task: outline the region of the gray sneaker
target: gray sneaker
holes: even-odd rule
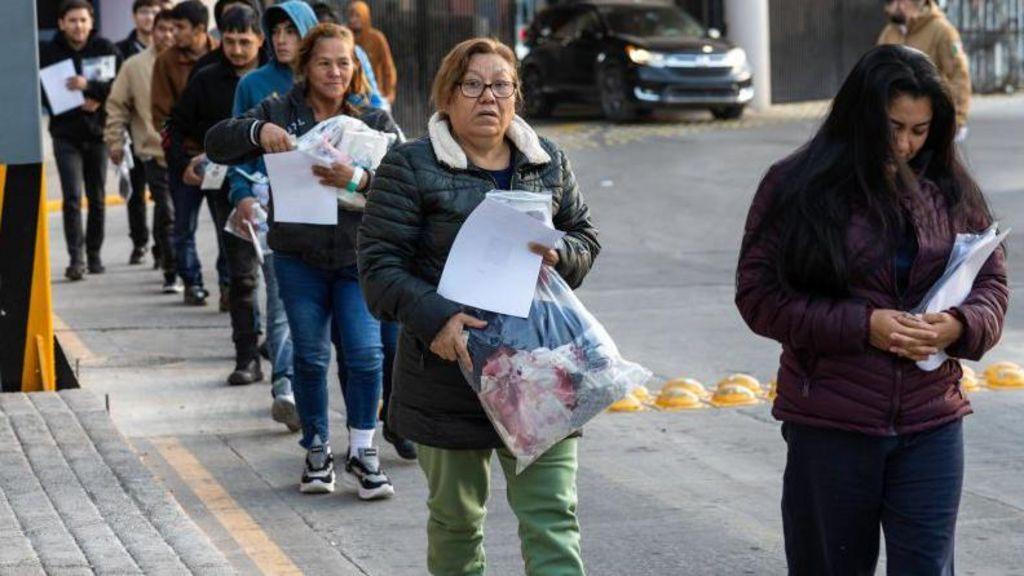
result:
[[[301,428],[301,422],[297,410],[290,380],[286,377],[281,377],[274,381],[272,388],[273,400],[271,414],[274,421],[284,424],[292,432],[298,432]]]
[[[332,455],[329,445],[325,444],[318,435],[315,435],[306,456],[304,470],[300,483],[300,493],[330,493],[334,491],[335,483],[335,474]]]
[[[359,498],[363,500],[369,500],[389,498],[394,495],[394,488],[390,480],[380,467],[377,448],[360,448],[357,456],[348,458],[346,464],[344,478],[347,485],[357,488]]]

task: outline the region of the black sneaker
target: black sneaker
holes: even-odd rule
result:
[[[393,445],[398,455],[405,460],[417,460],[417,453],[415,445],[410,441],[398,436],[391,432],[387,426],[383,427],[383,436],[385,440]]]
[[[70,281],[80,281],[84,279],[85,275],[85,267],[80,264],[72,264],[66,268],[65,273],[65,277]]]
[[[205,306],[208,293],[202,286],[196,285],[191,285],[185,287],[183,300],[186,305],[201,306]]]
[[[131,252],[128,264],[131,265],[137,265],[141,264],[145,255],[147,249],[146,246],[135,246]]]
[[[308,494],[327,493],[333,493],[335,485],[335,476],[333,460],[329,445],[324,444],[318,435],[315,435],[311,446],[307,451],[304,470],[300,484],[300,492]]]
[[[105,267],[99,257],[90,257],[88,264],[88,272],[91,274],[103,274],[105,271]]]
[[[359,498],[363,500],[370,500],[388,498],[394,495],[394,489],[392,483],[380,467],[377,448],[360,448],[357,456],[347,458],[345,469],[345,481],[349,486],[357,488]]]
[[[258,357],[251,360],[237,363],[235,370],[231,373],[227,379],[227,383],[232,386],[247,385],[264,380],[259,358]]]

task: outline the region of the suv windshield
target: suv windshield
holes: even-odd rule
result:
[[[691,16],[682,10],[672,6],[641,7],[621,6],[608,6],[601,10],[610,29],[617,33],[641,37],[702,37],[706,34],[704,28]]]

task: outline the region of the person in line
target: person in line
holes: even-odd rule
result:
[[[400,457],[407,460],[415,460],[417,456],[415,445],[410,441],[395,434],[387,425],[387,411],[392,389],[393,367],[397,345],[397,328],[382,322],[382,335],[385,354],[382,399],[382,408],[380,412],[380,420],[384,423],[382,433],[385,440],[391,443]],[[356,54],[372,88],[370,99],[370,106],[390,110],[390,103],[379,94],[371,63],[364,50],[357,45]],[[319,21],[341,24],[334,9],[325,2],[320,1],[312,4],[313,9]],[[339,380],[343,393],[347,380],[343,354],[336,332],[332,334],[332,339],[335,343]],[[399,141],[405,141],[403,136]]]
[[[271,185],[269,246],[273,251],[279,289],[291,330],[294,348],[294,393],[302,427],[301,445],[308,450],[299,489],[305,493],[332,492],[336,486],[328,418],[327,370],[330,359],[330,323],[337,325],[348,373],[345,395],[349,440],[345,468],[346,479],[357,487],[359,498],[369,500],[393,496],[393,484],[380,466],[378,450],[373,446],[381,391],[383,352],[380,323],[371,316],[359,288],[355,251],[356,231],[363,214],[337,208],[337,226],[277,222],[274,218],[274,191]],[[212,161],[231,164],[293,149],[293,141],[321,121],[341,115],[356,117],[374,129],[398,135],[399,131],[386,111],[354,106],[348,98],[353,94],[367,95],[368,86],[355,54],[355,43],[351,31],[337,24],[319,24],[306,35],[293,66],[297,81],[290,92],[264,100],[241,117],[221,122],[207,133],[206,152]],[[329,168],[315,167],[313,171],[322,184],[366,192],[373,175],[340,161]]]
[[[130,180],[133,192],[127,203],[129,234],[134,247],[129,257],[129,265],[141,264],[149,243],[150,232],[147,223],[145,186],[146,188],[145,159],[135,153],[137,146],[130,151],[133,156],[134,163],[130,173]],[[164,0],[134,0],[132,7],[132,15],[135,26],[126,38],[115,44],[122,58],[126,61],[154,45],[156,34],[155,28],[156,16],[162,9],[170,9],[171,2]],[[109,129],[105,133],[105,140],[110,151],[111,161],[115,164],[120,164],[124,154],[115,154],[110,140],[106,135]],[[155,267],[159,267],[159,243],[155,241],[153,250]],[[107,126],[110,126],[110,105],[108,100],[107,109],[108,115]],[[120,125],[122,129],[128,126],[126,121]],[[173,42],[173,32],[169,40]],[[123,136],[119,143],[123,146]],[[146,78],[147,86],[150,79]],[[148,67],[151,73],[151,63]],[[122,72],[118,71],[119,78]],[[154,222],[157,217],[154,213]]]
[[[459,43],[444,57],[433,83],[432,98],[437,111],[427,125],[429,136],[397,147],[386,155],[373,182],[359,236],[359,269],[364,293],[373,313],[383,320],[402,324],[388,422],[392,430],[417,444],[420,465],[428,483],[428,571],[436,575],[484,574],[483,534],[492,458],[496,451],[507,482],[507,497],[518,522],[526,574],[584,574],[577,514],[577,437],[560,441],[520,474],[515,474],[515,458],[504,446],[456,361],[469,358],[462,331],[486,325],[437,293],[437,287],[451,246],[462,224],[492,189],[552,192],[554,226],[567,233],[560,249],[539,248],[538,253],[574,288],[580,286],[600,251],[596,230],[565,153],[549,140],[540,137],[515,112],[520,96],[516,57],[509,47],[493,39],[475,38]]]
[[[957,141],[965,140],[968,131],[967,124],[972,88],[968,60],[958,31],[949,21],[944,13],[934,0],[886,0],[884,11],[890,21],[883,29],[877,41],[877,45],[897,44],[909,46],[925,53],[937,67],[942,78],[947,82],[955,104],[958,130]]]
[[[63,0],[57,8],[59,32],[52,41],[43,44],[40,50],[40,64],[42,68],[70,59],[77,74],[67,81],[68,89],[82,92],[85,102],[81,107],[56,115],[50,114],[49,128],[62,191],[62,208],[65,239],[70,261],[64,276],[71,281],[83,280],[87,265],[89,274],[102,274],[105,270],[101,256],[105,223],[105,190],[108,154],[102,138],[106,115],[104,105],[113,79],[99,76],[87,79],[84,64],[89,64],[92,70],[102,69],[112,59],[114,66],[105,67],[113,72],[120,63],[120,56],[115,46],[108,40],[94,33],[94,9],[87,0]],[[83,187],[89,203],[86,230],[83,238],[81,207]],[[50,104],[44,92],[43,105],[50,111]]]
[[[293,85],[292,64],[298,54],[302,39],[317,23],[314,13],[306,3],[299,0],[290,0],[267,8],[262,17],[262,24],[270,59],[266,64],[243,77],[236,88],[232,110],[233,117],[239,117],[266,98],[288,93]],[[262,270],[265,283],[266,305],[266,346],[271,366],[272,398],[271,415],[274,420],[286,425],[291,431],[298,431],[301,427],[292,388],[293,371],[293,347],[287,318],[280,298],[274,265],[274,253],[265,253]],[[261,157],[229,169],[229,203],[236,208],[237,224],[254,219],[254,209],[257,203],[267,205],[269,197],[257,198],[257,192],[250,177],[260,174],[265,176],[266,170]],[[254,253],[250,259],[232,264],[240,269],[237,273],[255,276],[258,263]],[[255,288],[247,290],[248,284],[241,284],[233,296],[251,299],[255,303]]]
[[[209,166],[202,148],[206,133],[216,123],[232,116],[236,87],[241,77],[259,66],[264,40],[259,13],[247,5],[236,5],[226,10],[221,19],[221,58],[194,74],[173,110],[169,126],[173,141],[182,140],[187,150],[197,150],[182,174],[183,183],[199,191],[215,214],[216,233],[225,250],[230,278],[229,305],[235,354],[235,368],[226,380],[229,385],[246,385],[263,380],[258,347],[259,330],[253,295],[256,284],[255,268],[247,264],[256,257],[253,245],[225,231],[224,227],[231,209],[228,200],[228,181],[224,179],[219,188],[204,190],[200,166]],[[194,211],[178,216],[186,221],[179,229],[190,236],[193,243],[197,225],[198,205],[196,201]]]
[[[218,0],[214,3],[213,10],[213,17],[215,28],[209,31],[210,35],[220,42],[222,38],[223,21],[223,15],[231,8],[237,6],[246,6],[251,8],[259,13],[263,10],[259,0]],[[222,46],[218,46],[216,49],[212,50],[200,58],[195,64],[192,70],[190,77],[203,68],[219,61],[223,58],[222,50]],[[268,54],[263,54],[260,58],[266,58]]]
[[[137,170],[142,170],[143,180],[139,184],[132,175],[133,194],[128,204],[130,226],[133,240],[142,238],[135,233],[146,225],[145,190],[146,185],[155,203],[153,228],[155,261],[164,271],[163,293],[181,293],[183,289],[177,276],[173,240],[174,211],[167,180],[166,164],[159,134],[153,124],[150,94],[153,68],[158,55],[174,45],[174,26],[168,10],[157,12],[154,20],[151,46],[126,60],[118,73],[106,102],[107,119],[104,131],[104,139],[110,151],[110,159],[115,164],[120,164],[127,153],[135,154]],[[127,150],[125,137],[126,129],[131,136],[132,148]],[[134,262],[139,244],[137,242],[129,264]],[[132,208],[135,203],[142,208]]]
[[[1009,297],[1003,248],[999,248],[985,263],[964,302],[941,313],[910,314],[944,273],[957,233],[981,232],[993,222],[985,197],[958,157],[955,145],[956,107],[938,70],[923,52],[901,46],[881,46],[866,52],[843,83],[822,126],[809,142],[769,169],[753,198],[740,251],[735,300],[742,317],[754,332],[783,344],[773,415],[781,421],[788,454],[783,479],[782,514],[789,574],[797,575],[873,574],[879,554],[879,527],[884,531],[889,574],[953,575],[955,530],[964,472],[963,418],[973,410],[958,384],[962,374],[959,359],[979,360],[1000,338]],[[937,370],[924,371],[916,363],[943,349],[950,357]]]
[[[349,5],[347,14],[349,26],[355,35],[358,46],[364,50],[369,57],[373,72],[377,80],[381,93],[390,105],[394,105],[397,92],[397,72],[388,41],[384,34],[372,26],[371,12],[368,3],[358,0]]]
[[[171,17],[176,27],[176,45],[160,55],[154,64],[151,97],[153,124],[161,134],[168,170],[168,178],[175,211],[174,239],[177,273],[185,284],[183,298],[186,305],[204,306],[209,294],[204,285],[194,238],[194,233],[203,194],[199,187],[185,183],[182,177],[192,157],[202,152],[201,142],[174,139],[167,125],[174,107],[181,98],[196,61],[218,46],[207,33],[210,12],[200,0],[186,0],[172,8]],[[218,251],[217,268],[222,294],[223,308],[227,309],[227,287],[230,279],[218,234]],[[215,222],[219,221],[213,206],[207,203]]]

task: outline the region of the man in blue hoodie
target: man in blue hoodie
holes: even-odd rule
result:
[[[271,57],[269,62],[241,79],[235,91],[233,114],[239,116],[269,96],[288,93],[293,84],[292,62],[297,58],[302,39],[318,22],[316,14],[307,3],[296,0],[291,0],[268,8],[263,15],[263,26]],[[266,283],[267,345],[273,372],[272,377],[272,417],[294,431],[300,429],[291,386],[293,371],[292,345],[286,316],[278,292],[272,254],[267,254],[263,267],[263,275]],[[265,207],[268,201],[264,176],[266,172],[262,159],[234,167],[229,172],[230,191],[229,198],[231,204],[238,207],[239,216],[251,219],[254,202],[246,198],[255,198]],[[371,88],[370,105],[376,107],[387,101],[379,95],[374,78],[369,77]],[[357,54],[366,70],[371,70],[366,54]],[[256,261],[254,253],[250,265],[255,276]]]

